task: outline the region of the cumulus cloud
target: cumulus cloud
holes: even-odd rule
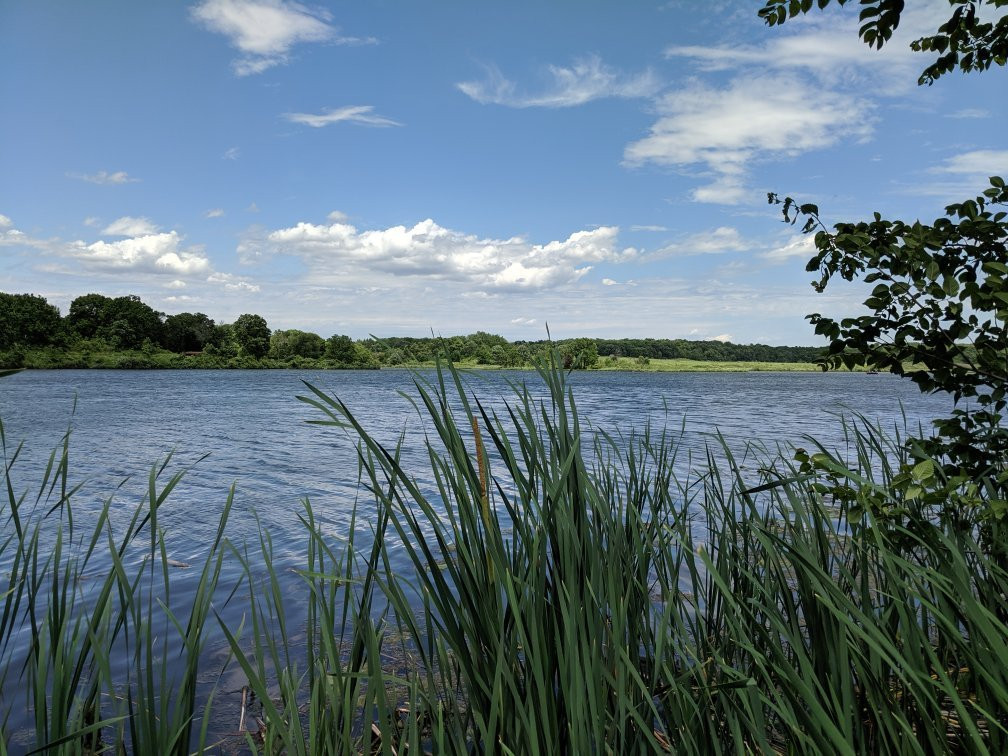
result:
[[[157,233],[160,229],[148,219],[143,217],[139,218],[128,216],[123,216],[109,224],[102,232],[104,235],[119,236],[145,236]]]
[[[4,229],[8,228],[12,226],[12,222],[10,218],[0,213],[0,229]]]
[[[92,174],[87,174],[67,173],[69,177],[100,185],[113,185],[137,182],[139,179],[131,177],[124,171],[108,172],[102,171]]]
[[[341,122],[347,122],[378,127],[401,126],[402,124],[393,120],[373,113],[373,106],[365,105],[361,106],[350,106],[334,109],[329,109],[320,114],[300,113],[285,113],[284,118],[291,122],[302,124],[315,128],[319,128]]]
[[[193,249],[185,250],[180,247],[181,238],[175,230],[171,232],[152,234],[110,242],[100,241],[87,245],[83,242],[76,242],[71,246],[72,254],[85,264],[124,270],[187,275],[207,271],[210,267],[209,261],[200,251]]]
[[[693,191],[695,201],[735,204],[752,195],[745,185],[750,168],[754,161],[795,156],[808,151],[828,147],[847,137],[866,137],[871,133],[870,104],[856,97],[822,90],[790,75],[737,77],[726,88],[712,88],[698,83],[687,89],[665,94],[656,102],[660,117],[651,128],[649,135],[627,146],[624,155],[628,165],[656,164],[685,168],[700,167],[710,179],[709,184]]]
[[[484,104],[495,104],[518,108],[535,107],[548,107],[555,108],[581,105],[596,99],[610,97],[631,98],[650,97],[660,89],[661,83],[650,69],[638,74],[629,75],[605,65],[597,55],[579,59],[568,67],[549,65],[546,70],[547,85],[537,93],[520,92],[516,84],[507,78],[494,66],[486,66],[486,75],[483,80],[461,82],[456,85],[459,90],[477,102]]]
[[[192,18],[209,30],[226,36],[232,46],[243,54],[232,63],[236,75],[245,76],[258,73],[288,61],[291,48],[300,43],[327,42],[339,44],[371,43],[376,40],[342,36],[337,28],[331,24],[332,17],[328,12],[285,0],[203,0],[191,9]]]
[[[445,228],[427,218],[411,227],[397,226],[385,229],[360,231],[350,224],[316,225],[304,222],[271,232],[262,240],[242,243],[238,253],[247,259],[265,253],[294,255],[300,257],[316,270],[327,271],[340,264],[352,265],[354,269],[393,275],[426,277],[463,282],[475,288],[502,289],[540,289],[560,286],[577,281],[598,262],[617,263],[636,258],[637,250],[617,247],[618,228],[605,226],[573,233],[565,239],[534,245],[520,237],[490,239]]]

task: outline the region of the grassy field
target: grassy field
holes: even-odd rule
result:
[[[598,369],[605,370],[656,372],[745,372],[760,371],[805,372],[820,371],[819,366],[813,363],[783,363],[728,361],[705,361],[686,359],[650,359],[644,364],[633,358],[620,357],[614,363],[608,358],[600,358]]]

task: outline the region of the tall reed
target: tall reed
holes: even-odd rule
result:
[[[115,751],[182,753],[212,747],[210,723],[217,708],[238,709],[235,693],[199,693],[195,682],[206,674],[208,637],[219,632],[244,680],[242,737],[249,753],[322,753],[1002,753],[1008,751],[1008,631],[1003,604],[1008,585],[1006,566],[977,542],[978,529],[918,518],[878,522],[865,497],[884,497],[894,511],[914,512],[914,502],[896,482],[910,455],[902,441],[861,419],[850,424],[847,447],[834,451],[809,442],[819,464],[802,465],[809,453],[781,454],[750,446],[740,460],[724,440],[713,440],[705,461],[676,476],[678,437],[674,428],[646,423],[636,430],[596,429],[581,420],[567,375],[553,362],[541,365],[537,385],[514,384],[509,400],[496,408],[470,393],[462,376],[449,365],[416,380],[412,400],[424,421],[425,465],[408,468],[405,435],[392,445],[380,443],[339,399],[313,387],[302,399],[323,413],[315,422],[337,428],[358,454],[358,490],[345,540],[334,540],[312,501],[303,502],[305,557],[294,591],[264,527],[256,543],[231,546],[224,536],[232,499],[229,495],[191,599],[175,600],[160,512],[181,478],[164,463],[151,470],[145,498],[124,527],[113,527],[111,496],[85,530],[69,475],[69,434],[53,455],[35,497],[15,485],[12,471],[21,448],[9,450],[3,434],[7,519],[0,551],[7,586],[0,594],[0,655],[5,719],[3,746],[14,748],[8,723],[32,714],[32,748],[49,752]],[[228,560],[240,568],[238,584],[220,583]]]
[[[137,753],[187,753],[206,744],[207,720],[196,719],[198,709],[210,710],[210,701],[197,701],[197,679],[205,641],[204,630],[222,568],[224,528],[231,508],[231,494],[223,507],[218,528],[184,614],[172,608],[171,566],[157,514],[185,471],[164,478],[172,457],[150,471],[147,494],[122,527],[113,526],[113,495],[104,500],[98,511],[83,515],[73,506],[82,486],[70,484],[70,430],[50,456],[35,496],[16,482],[14,469],[24,445],[10,448],[0,422],[0,444],[4,455],[5,521],[0,557],[6,583],[0,616],[0,667],[2,671],[3,735],[0,747],[12,747],[10,727],[30,722],[28,734],[20,733],[17,748],[32,752],[59,753],[95,752],[107,748],[127,748]]]
[[[471,398],[456,370],[439,370],[434,381],[416,380],[418,405],[432,431],[426,442],[436,495],[429,495],[397,451],[378,443],[339,400],[314,389],[307,400],[358,438],[363,475],[382,524],[386,519],[412,560],[415,578],[385,574],[377,583],[393,617],[417,640],[413,708],[405,729],[436,721],[428,740],[436,750],[517,753],[802,751],[847,753],[968,751],[1001,753],[1008,743],[1008,633],[997,603],[1008,585],[1005,568],[988,557],[967,532],[875,527],[870,514],[823,494],[821,482],[786,458],[767,458],[759,480],[749,480],[727,447],[711,451],[706,469],[682,482],[673,473],[675,438],[649,427],[622,437],[584,429],[563,371],[546,364],[539,373],[549,395],[540,401],[523,385],[500,413]],[[886,487],[904,449],[875,428],[859,422],[844,456],[823,450],[846,485]]]

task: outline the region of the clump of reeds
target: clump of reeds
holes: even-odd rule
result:
[[[223,531],[232,504],[230,494],[222,510],[216,536],[207,546],[207,557],[181,611],[174,601],[170,573],[176,563],[168,557],[157,513],[184,473],[178,472],[165,479],[170,457],[150,471],[146,496],[121,527],[113,525],[113,496],[83,517],[73,506],[82,486],[70,484],[70,431],[50,456],[42,480],[34,495],[16,483],[13,469],[23,447],[9,448],[1,422],[0,437],[4,460],[4,515],[0,559],[5,584],[0,595],[0,669],[3,733],[0,750],[11,747],[11,728],[18,728],[18,746],[29,752],[74,753],[129,749],[133,753],[187,754],[205,745],[211,700],[197,701],[197,684],[211,602],[217,590],[224,553]],[[196,718],[201,707],[206,717]]]
[[[388,605],[387,617],[416,639],[417,669],[410,678],[410,715],[394,734],[412,748],[526,753],[787,751],[844,753],[969,751],[1001,753],[1008,744],[1008,632],[999,603],[1008,585],[1005,566],[988,557],[968,531],[943,531],[941,525],[881,528],[846,500],[833,501],[819,481],[784,458],[768,459],[759,481],[747,480],[726,447],[689,481],[674,477],[675,437],[647,426],[622,437],[584,428],[562,371],[548,364],[539,371],[548,395],[539,401],[522,385],[501,413],[470,397],[456,371],[438,371],[435,382],[417,381],[418,404],[430,429],[426,439],[433,490],[401,465],[399,450],[379,444],[341,402],[318,391],[306,399],[358,438],[363,479],[374,499],[381,537],[387,526],[406,547],[416,574],[382,576],[371,585]],[[833,486],[842,471],[845,485],[886,487],[905,449],[868,424],[859,423],[844,458],[830,452]],[[377,546],[367,570],[385,567]]]
[[[764,453],[755,479],[723,444],[685,479],[674,475],[677,435],[663,426],[606,432],[583,424],[564,373],[553,363],[539,369],[545,394],[518,384],[499,410],[470,395],[462,378],[451,366],[416,382],[415,406],[424,419],[427,464],[419,471],[405,468],[402,436],[393,447],[378,442],[340,400],[316,389],[304,398],[358,445],[359,500],[345,541],[333,542],[307,500],[301,517],[307,539],[302,596],[292,595],[272,556],[272,541],[262,528],[259,543],[230,551],[240,564],[249,601],[241,625],[209,621],[213,600],[238,599],[220,585],[225,511],[186,622],[168,611],[167,558],[156,515],[178,478],[159,487],[161,468],[151,472],[147,500],[118,539],[111,538],[107,505],[86,538],[75,535],[65,445],[33,506],[15,495],[6,469],[10,525],[1,558],[12,567],[0,623],[6,689],[26,677],[37,746],[74,752],[101,747],[164,753],[203,750],[215,697],[197,701],[192,694],[206,635],[219,629],[248,682],[241,703],[247,748],[266,753],[788,753],[1001,753],[1008,750],[1008,627],[1005,620],[1006,566],[977,543],[975,528],[951,528],[945,520],[877,523],[857,492],[888,496],[896,510],[905,491],[892,483],[907,459],[906,447],[865,422],[856,423],[845,450],[817,449],[819,465],[811,470],[785,456]],[[79,600],[71,584],[107,550],[112,569]],[[21,668],[13,641],[25,622],[39,630]],[[142,542],[147,556],[138,572],[125,559]],[[120,648],[129,660],[125,679],[111,661]],[[57,549],[40,548],[48,529],[55,531]],[[396,572],[404,552],[412,568]]]

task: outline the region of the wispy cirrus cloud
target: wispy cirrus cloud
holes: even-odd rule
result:
[[[315,128],[320,128],[342,122],[346,122],[377,127],[401,126],[402,124],[391,119],[373,113],[374,107],[370,105],[363,105],[329,109],[319,114],[303,113],[286,113],[282,116],[290,122],[302,124]]]
[[[353,37],[341,35],[338,28],[332,25],[332,16],[328,11],[308,7],[299,3],[285,0],[203,0],[190,9],[191,16],[195,21],[211,31],[224,35],[242,55],[231,64],[237,76],[245,76],[260,73],[270,68],[287,62],[292,48],[298,44],[327,42],[333,44],[369,44],[377,41],[372,38]]]
[[[227,291],[243,291],[251,293],[255,293],[260,291],[260,286],[243,277],[228,273],[214,272],[207,277],[206,282],[220,286]]]
[[[496,66],[486,65],[486,76],[481,80],[458,82],[457,88],[472,99],[482,104],[495,104],[518,108],[539,107],[557,108],[577,106],[601,98],[639,98],[653,96],[662,87],[659,78],[650,70],[635,74],[625,74],[604,64],[600,57],[593,55],[575,61],[568,67],[551,65],[545,69],[546,84],[536,93],[522,92],[516,83],[506,78]]]
[[[115,185],[138,182],[140,180],[130,176],[124,171],[108,172],[103,170],[93,174],[67,173],[68,177],[100,185]]]
[[[1008,176],[1008,150],[994,149],[978,149],[963,152],[944,158],[941,162],[926,171],[927,177],[906,187],[906,193],[929,196],[959,197],[963,199],[980,193],[989,186],[988,178],[993,175]]]
[[[795,258],[799,258],[807,261],[817,254],[813,234],[798,234],[791,236],[782,244],[758,255],[759,257],[774,263],[782,263]]]
[[[919,72],[928,62],[928,55],[913,52],[909,46],[910,41],[931,32],[947,19],[948,11],[942,9],[943,2],[924,2],[905,9],[892,39],[880,50],[869,48],[858,36],[859,19],[854,7],[800,16],[770,34],[760,44],[740,45],[671,45],[664,51],[667,58],[687,58],[703,71],[729,71],[750,72],[755,68],[765,73],[800,72],[814,76],[823,86],[846,88],[865,87],[875,94],[890,95],[908,94],[916,90]]]
[[[602,227],[573,233],[567,238],[534,245],[520,237],[501,239],[484,238],[442,227],[428,218],[410,227],[402,226],[362,231],[346,223],[319,225],[304,222],[270,232],[260,239],[247,240],[239,248],[239,255],[246,259],[279,254],[299,257],[309,266],[314,281],[326,277],[339,280],[350,270],[356,276],[380,278],[386,276],[436,279],[461,283],[472,289],[513,290],[553,288],[576,282],[599,262],[620,263],[637,257],[636,249],[618,247],[618,227]]]
[[[647,257],[651,258],[672,257],[682,257],[709,254],[720,254],[731,252],[745,251],[751,248],[752,244],[741,235],[736,228],[725,226],[721,226],[709,231],[692,234],[669,244],[654,252],[648,253]]]
[[[940,165],[931,170],[936,173],[953,174],[978,177],[996,174],[1008,175],[1008,150],[985,149],[968,151],[945,159]]]
[[[154,234],[160,229],[147,218],[143,217],[138,218],[129,216],[123,216],[112,222],[102,230],[102,234],[114,236],[144,236]]]

